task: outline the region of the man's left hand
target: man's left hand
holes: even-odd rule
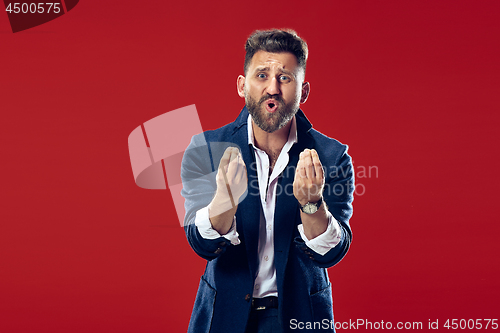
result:
[[[301,205],[304,205],[309,202],[316,202],[321,199],[325,182],[324,171],[317,152],[313,149],[306,149],[300,153],[294,180],[293,185],[293,191],[294,195]]]

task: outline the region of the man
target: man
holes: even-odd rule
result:
[[[291,30],[255,31],[247,40],[244,73],[237,78],[238,94],[245,99],[246,105],[234,122],[213,131],[208,131],[194,137],[184,156],[182,165],[183,193],[186,208],[185,229],[188,241],[195,252],[208,261],[205,272],[201,279],[189,327],[189,332],[287,332],[309,327],[322,332],[334,331],[331,288],[326,268],[331,267],[341,260],[348,250],[351,240],[349,221],[351,216],[354,185],[353,167],[346,146],[314,130],[298,105],[307,101],[311,85],[304,81],[308,51],[307,44]]]

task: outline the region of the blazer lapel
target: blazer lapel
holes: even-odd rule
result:
[[[248,112],[245,107],[240,114],[234,123],[233,136],[233,141],[240,148],[247,171],[248,183],[247,194],[245,198],[238,206],[237,219],[236,223],[242,234],[240,238],[244,244],[240,244],[245,246],[250,269],[253,279],[256,275],[258,270],[258,248],[259,234],[260,216],[262,208],[261,206],[259,190],[258,186],[252,186],[252,184],[258,184],[257,177],[257,173],[255,165],[255,158],[253,150],[248,142],[248,131],[247,124]]]

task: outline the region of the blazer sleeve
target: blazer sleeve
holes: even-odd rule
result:
[[[192,248],[198,255],[207,260],[211,260],[224,253],[227,247],[232,243],[224,237],[213,239],[206,239],[201,236],[195,223],[196,212],[210,203],[216,191],[216,182],[215,177],[217,173],[213,162],[209,144],[205,140],[204,133],[192,137],[190,144],[184,153],[181,168],[181,175],[183,186],[181,194],[185,199],[185,209],[184,228],[188,242]]]
[[[352,206],[354,189],[354,172],[351,158],[347,152],[347,146],[345,146],[343,152],[334,164],[325,170],[325,186],[323,194],[324,201],[326,202],[329,211],[338,222],[341,230],[341,239],[339,243],[322,256],[306,246],[304,240],[300,237],[295,237],[295,243],[299,250],[306,254],[317,266],[326,268],[335,265],[346,255],[352,240],[352,233],[349,223],[353,210]]]

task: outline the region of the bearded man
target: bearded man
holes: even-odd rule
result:
[[[255,31],[248,39],[245,46],[244,74],[237,78],[238,95],[245,99],[245,106],[235,121],[221,128],[194,136],[184,155],[182,166],[183,193],[186,208],[185,229],[188,241],[195,252],[207,261],[206,269],[201,279],[188,330],[193,333],[210,332],[246,333],[257,332],[288,332],[304,329],[309,331],[334,332],[332,295],[327,269],[340,261],[348,251],[352,237],[349,221],[351,216],[354,185],[353,167],[345,145],[314,130],[299,106],[307,100],[311,86],[305,79],[308,45],[292,30]]]

